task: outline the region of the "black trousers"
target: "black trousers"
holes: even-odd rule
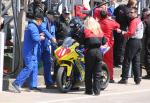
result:
[[[114,66],[121,65],[123,61],[124,57],[126,43],[126,39],[123,39],[125,38],[121,35],[123,34],[119,34],[115,32],[114,33]]]
[[[146,49],[145,54],[145,65],[147,73],[147,75],[150,75],[150,38],[146,38],[145,51]]]
[[[100,82],[101,74],[101,65],[102,57],[102,53],[101,53],[99,48],[94,48],[92,49],[88,49],[86,53],[85,54],[85,89],[86,91],[84,92],[91,93],[95,92],[93,93],[97,94],[100,93],[101,86],[100,88],[101,80]]]
[[[140,60],[140,53],[142,48],[141,39],[132,39],[132,38],[128,40],[126,46],[124,59],[123,63],[122,72],[122,78],[124,79],[128,79],[128,76],[130,64],[132,61],[132,69],[134,77],[134,81],[136,82],[140,80],[141,80],[141,75]]]

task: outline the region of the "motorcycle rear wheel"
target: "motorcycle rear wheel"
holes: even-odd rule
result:
[[[101,82],[102,80],[101,85],[101,90],[105,90],[103,89],[107,88],[108,85],[110,80],[110,77],[107,65],[103,62],[102,63],[102,73]]]

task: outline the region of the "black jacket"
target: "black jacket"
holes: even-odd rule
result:
[[[116,18],[116,21],[120,24],[120,28],[123,30],[126,30],[127,26],[128,27],[130,19],[129,21],[128,11],[129,13],[129,7],[126,5],[120,5],[115,9],[114,14]]]
[[[69,25],[70,19],[65,20],[63,16],[61,14],[59,18],[58,19],[57,21],[56,19],[56,39],[59,40],[63,40],[67,37],[69,36],[70,30],[70,26]]]

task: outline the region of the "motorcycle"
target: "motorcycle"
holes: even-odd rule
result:
[[[73,87],[77,84],[79,84],[84,83],[85,73],[85,67],[84,56],[82,50],[79,49],[79,43],[75,41],[75,40],[70,37],[66,38],[61,46],[55,50],[55,54],[56,60],[59,66],[57,73],[56,81],[57,85],[57,86],[61,92],[65,93],[70,91],[72,87]],[[100,78],[102,82],[101,85],[101,89],[103,90],[108,86],[110,78],[109,79],[109,74],[107,66],[103,61],[102,63],[102,74],[101,78]]]

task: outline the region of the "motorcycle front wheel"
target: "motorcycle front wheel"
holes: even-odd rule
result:
[[[64,67],[60,67],[58,70],[57,75],[57,79],[56,80],[57,86],[60,91],[61,92],[65,93],[69,92],[73,84],[71,76],[69,78],[67,75],[67,69]]]

